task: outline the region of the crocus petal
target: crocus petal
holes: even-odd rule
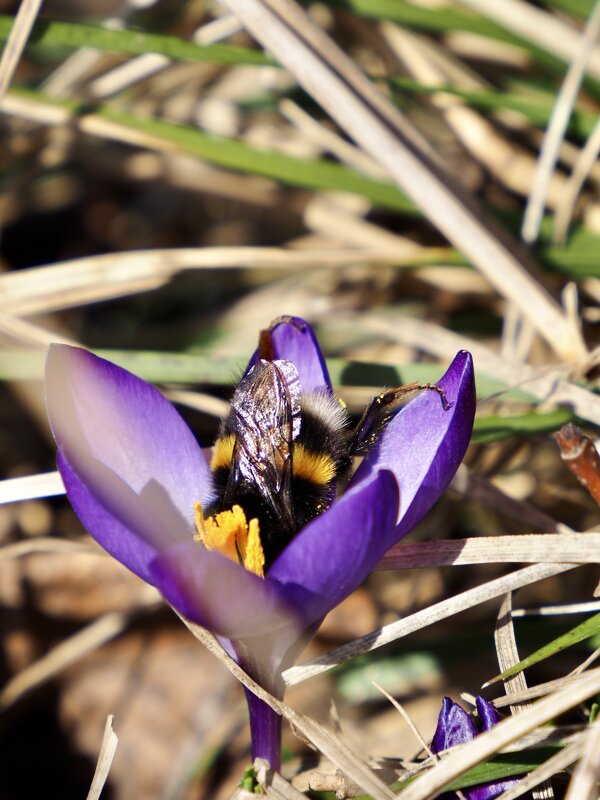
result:
[[[443,697],[442,708],[439,715],[436,730],[431,745],[431,752],[438,753],[460,744],[466,743],[472,740],[478,735],[478,731],[473,721],[463,708],[448,697]]]
[[[140,576],[148,580],[148,558],[178,541],[191,539],[194,531],[194,501],[209,503],[211,476],[204,455],[191,432],[176,410],[156,389],[125,370],[82,349],[54,344],[49,350],[46,372],[46,395],[49,418],[59,449],[59,468],[63,474],[68,494],[85,526],[98,542]]]
[[[69,463],[64,453],[59,448],[57,456],[57,465],[64,483],[70,503],[88,533],[101,544],[103,548],[133,572],[147,582],[153,584],[153,578],[149,568],[150,564],[157,556],[157,549],[151,542],[146,540],[143,532],[135,522],[129,527],[106,508],[80,479]],[[136,502],[136,495],[131,491],[132,505]],[[127,486],[122,486],[123,494],[128,491]]]
[[[215,551],[205,551],[199,543],[187,542],[178,545],[158,555],[151,567],[154,584],[172,606],[184,616],[220,635],[232,640],[246,640],[273,639],[280,636],[290,640],[297,638],[301,629],[295,614],[287,606],[278,586],[269,581],[261,579]]]
[[[476,700],[476,705],[478,713],[482,723],[482,730],[486,731],[496,724],[500,721],[500,717],[494,706],[482,697],[477,695]]]
[[[464,456],[471,436],[475,409],[475,389],[472,359],[468,352],[460,351],[445,374],[438,382],[438,386],[444,390],[449,407],[445,407],[436,391],[424,391],[408,404],[390,421],[377,442],[370,450],[357,471],[352,483],[362,480],[374,470],[387,469],[394,473],[400,488],[400,508],[397,528],[391,535],[387,543],[389,547],[416,524],[439,498],[454,475]]]
[[[507,778],[507,779],[492,782],[471,788],[464,794],[469,800],[492,800],[519,782],[519,778]],[[500,717],[493,705],[480,696],[476,696],[476,705],[479,717],[481,721],[481,727],[484,732],[488,730],[500,721]]]
[[[461,790],[467,800],[493,800],[504,792],[518,783],[520,779],[509,779],[482,784],[478,786],[467,788]]]
[[[460,744],[465,744],[473,740],[480,732],[471,718],[462,707],[446,696],[443,700],[436,730],[431,745],[432,753],[438,753]],[[492,800],[517,783],[519,778],[508,778],[508,779],[490,782],[460,789],[467,800]],[[476,703],[483,730],[487,730],[498,722],[500,718],[493,706],[481,697],[476,697]],[[450,792],[443,795],[444,800],[449,800],[457,797],[456,793]]]
[[[311,326],[300,318],[286,316],[269,329],[273,345],[275,359],[283,359],[291,361],[297,369],[303,392],[308,393],[324,389],[332,391],[331,383],[326,365],[321,351]],[[247,368],[246,373],[257,361],[259,357],[257,350],[253,355]]]
[[[307,625],[321,619],[364,580],[385,550],[390,530],[394,530],[398,505],[398,485],[391,472],[380,471],[347,492],[326,511],[311,522],[294,538],[272,565],[266,580],[280,584],[288,601],[300,610]]]

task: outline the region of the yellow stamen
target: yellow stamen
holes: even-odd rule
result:
[[[251,519],[248,523],[244,510],[238,505],[234,505],[231,510],[221,512],[205,520],[201,503],[197,502],[194,506],[195,520],[198,534],[195,538],[201,541],[207,549],[217,551],[234,561],[241,561],[244,567],[260,577],[264,577],[265,558],[260,537],[259,524],[257,519]]]

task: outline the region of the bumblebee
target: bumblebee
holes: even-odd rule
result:
[[[296,366],[290,361],[275,358],[270,331],[283,321],[296,325],[303,324],[298,320],[285,317],[275,320],[267,330],[261,332],[256,361],[237,386],[227,415],[222,421],[214,447],[211,463],[217,500],[203,511],[208,518],[239,505],[247,518],[257,520],[267,568],[302,527],[333,503],[339,481],[347,477],[354,457],[365,454],[406,397],[424,388],[439,392],[443,404],[447,405],[443,390],[435,385],[414,383],[388,390],[374,397],[353,430],[350,424],[350,418],[342,401],[326,389],[303,393]]]

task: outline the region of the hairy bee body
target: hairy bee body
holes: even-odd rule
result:
[[[206,512],[211,515],[238,505],[242,507],[248,519],[259,519],[261,539],[267,563],[271,563],[295,534],[299,530],[334,500],[338,478],[347,470],[350,463],[348,451],[348,419],[344,408],[334,396],[325,390],[302,395],[295,366],[284,360],[260,360],[240,382],[232,399],[230,411],[221,424],[215,444],[211,463],[217,500]]]
[[[375,441],[397,409],[399,400],[419,389],[435,389],[445,404],[445,396],[438,386],[413,384],[386,391],[374,397],[354,430],[350,428],[348,415],[341,401],[325,388],[311,392],[303,392],[297,369],[291,361],[275,359],[269,331],[278,324],[277,319],[268,330],[262,332],[257,356],[251,369],[244,375],[233,396],[229,413],[221,423],[211,460],[216,500],[205,512],[208,517],[240,505],[248,520],[257,519],[267,568],[300,529],[328,507],[334,501],[338,481],[348,473],[354,455],[363,455]]]

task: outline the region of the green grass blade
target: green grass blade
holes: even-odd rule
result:
[[[312,190],[333,190],[342,191],[366,198],[376,207],[390,209],[415,218],[422,218],[421,214],[393,184],[363,175],[343,165],[320,159],[308,159],[295,157],[269,150],[260,150],[236,139],[211,135],[194,128],[157,119],[141,117],[104,106],[95,110],[98,115],[132,129],[141,131],[216,165],[249,174],[260,175],[284,184]],[[548,217],[543,224],[543,234],[547,242],[538,249],[537,256],[547,265],[572,277],[596,277],[600,275],[600,266],[597,255],[600,244],[600,237],[584,229],[575,231],[567,245],[559,248],[547,244],[552,222]],[[34,102],[42,102],[67,108],[77,113],[77,104],[49,99],[38,92],[21,90],[15,93]],[[448,247],[442,260],[445,265],[462,265],[466,263],[464,256]],[[520,221],[503,217],[503,225],[517,232]],[[428,264],[431,258],[426,252],[424,257],[414,261],[415,266]],[[435,263],[439,263],[439,249],[434,256]]]
[[[337,8],[345,8],[361,16],[376,19],[384,19],[396,22],[404,26],[437,33],[460,32],[469,32],[517,46],[532,56],[537,62],[554,70],[564,70],[564,62],[528,41],[489,19],[469,11],[443,5],[438,8],[414,4],[405,0],[328,0],[327,4]]]
[[[569,408],[560,408],[544,413],[529,413],[520,415],[479,417],[475,420],[474,430],[472,439],[473,443],[486,443],[516,437],[523,437],[556,431],[563,425],[574,420],[575,416]]]
[[[594,0],[546,0],[545,5],[555,9],[564,11],[582,20],[587,20],[591,14],[594,6]]]
[[[487,685],[510,677],[535,664],[540,662],[561,651],[594,636],[600,634],[600,612],[539,649],[504,672],[490,680]]]
[[[417,216],[417,210],[393,184],[369,178],[341,165],[323,160],[299,158],[268,150],[258,150],[238,140],[207,134],[191,127],[175,124],[152,118],[143,118],[103,107],[98,113],[105,118],[178,145],[184,150],[220,166],[266,177],[285,183],[309,189],[346,191],[365,197],[377,205]]]
[[[100,349],[93,352],[114,362],[150,382],[160,384],[193,385],[197,384],[235,386],[251,353],[224,356],[211,351],[177,352],[112,349]],[[330,358],[327,362],[333,386],[365,386],[376,390],[384,386],[397,386],[411,382],[432,383],[439,379],[445,368],[440,364],[388,364],[357,362],[339,358]],[[0,349],[0,380],[38,380],[43,374],[45,351],[26,348]],[[547,414],[533,414],[510,418],[491,418],[490,430],[502,433],[511,427],[511,418],[516,420],[512,425],[514,431],[544,432],[560,426],[568,411],[563,409]],[[477,392],[481,398],[504,391],[504,397],[535,403],[535,399],[521,390],[508,390],[503,382],[477,372]],[[486,423],[482,421],[482,435],[492,434],[485,430]],[[527,417],[538,418],[531,421]]]
[[[567,244],[563,246],[557,246],[550,244],[543,245],[539,251],[540,259],[549,267],[573,279],[582,279],[592,277],[600,277],[600,263],[598,256],[600,249],[600,236],[580,226],[572,231]],[[548,236],[549,220],[545,219],[543,224],[544,236]]]
[[[441,84],[436,86],[426,85],[408,77],[395,77],[389,81],[391,85],[404,92],[414,94],[431,94],[442,92],[461,98],[471,107],[483,111],[508,110],[519,112],[532,123],[545,128],[551,119],[555,98],[551,93],[541,93],[538,88],[533,96],[489,89],[466,89],[449,84]],[[598,115],[576,108],[570,118],[567,130],[571,134],[583,140],[590,136],[596,125]]]
[[[103,51],[132,55],[141,55],[149,53],[158,53],[175,60],[200,61],[209,61],[228,64],[251,64],[262,65],[275,63],[260,51],[223,44],[197,44],[173,36],[130,30],[113,30],[89,24],[52,21],[42,21],[35,24],[29,40],[30,44],[36,46],[77,48],[88,47]],[[10,16],[0,15],[0,42],[6,41],[14,21]]]

